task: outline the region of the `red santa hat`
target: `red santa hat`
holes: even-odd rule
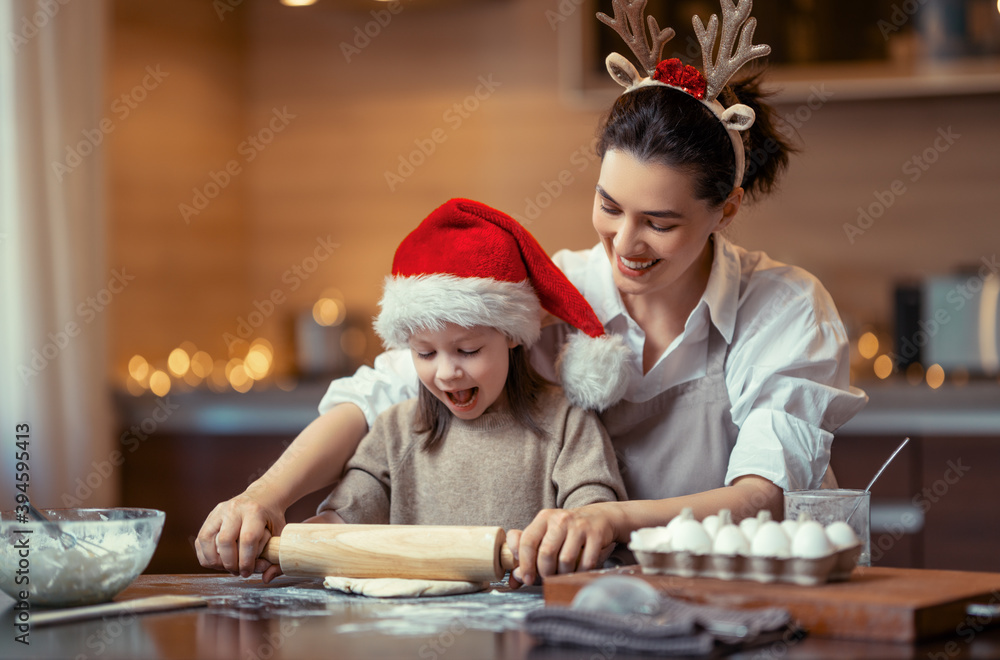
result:
[[[452,199],[431,213],[396,249],[391,276],[387,278],[374,328],[388,348],[408,348],[408,339],[416,330],[441,328],[447,322],[465,327],[492,326],[528,349],[540,336],[542,308],[580,331],[571,335],[557,361],[562,387],[570,402],[586,409],[604,410],[621,399],[630,381],[633,355],[620,336],[607,334],[589,303],[554,264],[534,237],[513,218],[481,203],[464,199]]]

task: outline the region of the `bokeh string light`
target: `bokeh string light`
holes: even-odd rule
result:
[[[157,396],[164,396],[172,391],[188,391],[202,387],[217,393],[231,391],[245,393],[256,387],[276,386],[286,392],[295,388],[294,375],[275,373],[275,346],[265,337],[227,339],[228,358],[216,357],[187,340],[170,350],[165,359],[149,359],[139,354],[133,355],[129,360],[124,378],[126,391],[133,396],[141,396],[150,392]],[[334,327],[344,325],[347,318],[347,310],[342,293],[337,288],[326,288],[311,306],[312,319],[321,327]],[[346,324],[339,333],[339,349],[356,364],[363,360],[368,347],[368,339],[364,329]]]

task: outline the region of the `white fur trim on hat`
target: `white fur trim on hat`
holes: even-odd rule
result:
[[[571,335],[562,350],[557,363],[557,368],[563,389],[569,401],[580,408],[603,411],[623,398],[629,385],[633,370],[632,353],[620,335],[606,334],[596,338],[577,332]]]
[[[439,330],[448,322],[464,327],[483,326],[495,328],[519,344],[530,347],[540,336],[541,307],[533,288],[527,280],[516,283],[487,278],[462,277],[445,274],[430,274],[409,277],[397,276],[387,278],[380,304],[381,310],[374,323],[374,329],[388,348],[407,348],[410,335],[420,330]]]

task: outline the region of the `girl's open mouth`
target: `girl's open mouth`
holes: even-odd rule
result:
[[[462,390],[451,392],[446,392],[447,397],[455,407],[459,409],[466,409],[474,407],[476,402],[479,387],[475,387],[470,389]]]

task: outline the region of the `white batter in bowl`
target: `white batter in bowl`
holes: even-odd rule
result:
[[[158,510],[134,508],[111,508],[107,509],[56,509],[43,511],[59,528],[77,538],[97,544],[104,551],[96,549],[88,543],[80,543],[68,548],[40,522],[19,523],[13,511],[0,512],[0,588],[16,600],[21,600],[20,592],[27,591],[30,606],[59,607],[81,606],[109,601],[123,590],[148,566],[161,535],[165,514]]]

